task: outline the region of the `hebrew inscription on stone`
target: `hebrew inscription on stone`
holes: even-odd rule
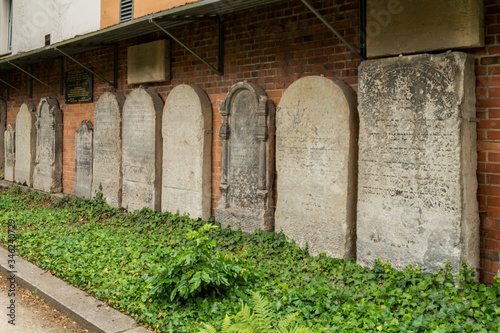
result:
[[[93,164],[92,160],[93,156],[93,127],[91,121],[83,121],[75,133],[75,180],[74,195],[87,198],[92,198],[92,170]]]
[[[123,109],[122,144],[122,169],[123,181],[122,206],[130,211],[148,207],[156,211],[161,209],[161,183],[162,161],[162,141],[161,132],[163,103],[158,93],[150,89],[139,88],[134,90],[127,96]]]
[[[268,231],[274,231],[273,185],[274,177],[274,109],[264,92],[259,86],[245,82],[234,85],[220,107],[222,122],[220,130],[220,136],[222,140],[222,155],[221,196],[216,209],[216,218],[224,227],[229,225],[234,229],[241,228],[243,232],[252,232],[257,229]]]
[[[124,94],[113,92],[106,92],[98,100],[94,113],[93,164],[92,195],[96,195],[96,192],[101,191],[108,204],[115,207],[121,207],[122,197],[122,111],[125,98]]]
[[[62,126],[62,113],[59,107],[57,100],[49,97],[41,99],[37,111],[37,120],[36,124],[37,130],[37,139],[36,158],[33,179],[33,188],[47,192],[62,192],[62,135],[63,131]]]
[[[4,134],[5,152],[5,160],[4,179],[10,181],[14,181],[15,175],[15,128],[15,124],[9,124]]]
[[[201,218],[208,221],[211,214],[211,164],[212,124],[212,110],[209,98],[201,88],[193,85],[181,85],[174,88],[170,93],[165,103],[163,118],[163,170],[162,193],[162,211],[189,213],[192,218]]]
[[[6,129],[7,111],[7,105],[5,101],[1,97],[0,99],[0,178],[4,178],[5,156],[4,133]]]
[[[300,247],[308,245],[309,252],[314,255],[324,252],[330,256],[350,260],[355,254],[356,177],[357,151],[357,127],[356,94],[345,82],[312,76],[299,79],[288,88],[281,99],[276,115],[276,158],[278,199],[276,213],[276,231],[282,230],[288,236],[294,239]]]
[[[16,117],[16,127],[17,137],[15,143],[16,164],[15,165],[15,182],[32,187],[33,185],[33,176],[36,154],[36,146],[37,132],[35,124],[36,124],[36,109],[33,103],[23,103]]]
[[[433,272],[442,268],[443,262],[449,261],[457,270],[464,259],[470,267],[477,267],[479,258],[478,205],[476,197],[477,183],[475,174],[477,161],[475,123],[467,120],[475,115],[475,83],[473,59],[465,53],[448,53],[437,55],[420,55],[368,61],[360,65],[359,88],[360,132],[358,209],[357,220],[357,259],[361,264],[371,265],[376,258],[390,261],[394,267],[401,269],[410,264],[421,266],[424,272]]]

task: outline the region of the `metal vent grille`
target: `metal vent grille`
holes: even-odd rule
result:
[[[120,22],[128,21],[132,19],[133,17],[133,0],[120,0]]]

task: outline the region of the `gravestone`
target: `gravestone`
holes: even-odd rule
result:
[[[212,129],[212,112],[210,100],[202,89],[194,85],[187,85],[183,84],[174,88],[170,93],[165,103],[163,118],[163,169],[162,192],[162,211],[188,213],[193,218],[209,219],[211,212],[211,159]]]
[[[220,186],[221,196],[216,208],[215,216],[224,228],[230,225],[232,229],[241,228],[242,232],[250,233],[257,229],[269,232],[274,230],[273,186],[274,176],[274,108],[262,88],[252,83],[242,82],[233,86],[219,108],[222,119],[220,130],[220,136],[222,140],[221,182]]]
[[[16,117],[16,125],[17,137],[15,141],[15,152],[16,156],[15,173],[15,182],[21,184],[31,187],[33,186],[33,176],[36,154],[36,148],[37,132],[35,124],[36,124],[36,110],[33,103],[23,103]]]
[[[41,99],[37,111],[37,119],[36,123],[37,133],[37,140],[36,157],[33,178],[33,188],[47,192],[52,191],[56,193],[62,191],[62,127],[62,113],[59,107],[57,100],[49,97]]]
[[[75,133],[75,180],[74,195],[86,198],[92,198],[92,174],[93,161],[92,163],[93,155],[93,127],[91,122],[84,119]]]
[[[161,132],[163,103],[158,93],[150,89],[139,88],[132,91],[126,99],[123,109],[122,144],[122,168],[123,180],[122,207],[132,211],[146,207],[159,211],[161,207],[161,183],[162,161],[162,143]]]
[[[281,99],[276,115],[276,165],[278,176],[277,184],[278,196],[275,220],[276,231],[281,230],[303,248],[308,244],[309,251],[313,256],[323,252],[330,256],[350,260],[355,254],[356,193],[357,135],[358,124],[355,93],[345,82],[316,76],[302,78],[293,83],[285,92]]]
[[[5,152],[5,163],[4,176],[5,180],[14,182],[15,176],[15,129],[15,124],[7,124],[7,129],[4,134]]]
[[[479,267],[479,226],[476,171],[476,124],[468,119],[475,117],[475,82],[473,57],[459,52],[435,55],[421,55],[366,61],[359,67],[359,102],[360,126],[357,227],[357,262],[370,267],[376,258],[391,262],[394,268],[401,269],[410,264],[421,267],[423,272],[437,272],[448,259],[456,272],[464,259],[470,267]]]
[[[115,207],[121,207],[122,199],[122,111],[125,98],[124,94],[113,92],[106,92],[101,96],[96,104],[94,115],[93,167],[92,195],[101,190],[108,204]]]
[[[4,133],[6,129],[7,111],[7,105],[5,101],[1,97],[0,99],[0,178],[4,178],[5,156]]]

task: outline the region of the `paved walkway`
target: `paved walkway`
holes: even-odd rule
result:
[[[49,273],[26,261],[16,256],[14,270],[16,271],[15,276],[16,284],[33,292],[36,291],[36,294],[55,309],[72,319],[85,328],[92,332],[101,333],[150,333],[152,332],[138,325],[133,319],[110,307],[82,291],[53,276]],[[8,251],[0,246],[0,271],[6,275],[13,269],[8,266]],[[7,306],[4,300],[0,299],[0,322],[5,322]],[[35,322],[36,330],[24,330],[23,333],[39,333],[40,323]],[[22,313],[16,314],[16,318],[23,318]],[[1,325],[0,332],[4,332]]]
[[[18,286],[11,289],[10,281],[4,275],[0,275],[0,309],[2,309],[0,317],[0,332],[5,333],[86,333],[90,332],[79,325],[75,322],[51,308],[28,291]],[[10,305],[12,300],[14,300],[13,314],[9,316],[10,310],[6,308]],[[15,295],[12,293],[15,289]]]

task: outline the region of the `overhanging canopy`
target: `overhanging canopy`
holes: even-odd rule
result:
[[[171,9],[125,22],[100,30],[30,51],[0,58],[0,71],[9,70],[13,68],[8,62],[23,66],[61,57],[61,53],[55,49],[58,49],[68,54],[73,54],[90,50],[96,48],[110,46],[118,42],[151,33],[159,31],[158,27],[150,21],[152,18],[165,29],[170,28],[201,19],[215,19],[220,15],[247,10],[255,7],[279,2],[284,0],[200,0],[200,1]]]

